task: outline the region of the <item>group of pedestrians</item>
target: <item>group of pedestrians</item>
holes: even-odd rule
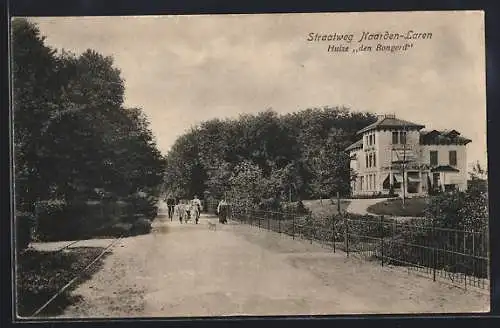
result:
[[[198,221],[197,219],[202,210],[202,204],[200,199],[195,195],[192,200],[189,201],[188,204],[181,204],[180,200],[174,197],[170,196],[165,199],[168,209],[168,218],[172,221],[176,211],[176,208],[178,209],[182,206],[184,208],[188,215],[190,215],[191,209],[197,210],[197,216],[196,221]],[[230,213],[230,209],[229,204],[226,199],[222,199],[217,206],[216,213],[219,219],[219,223],[226,224]],[[179,214],[179,219],[182,223],[182,215],[180,210],[177,210]]]
[[[168,218],[172,221],[174,214],[175,216],[176,208],[178,214],[181,221],[183,216],[189,216],[193,213],[196,214],[195,218],[197,222],[202,209],[202,204],[200,199],[195,195],[193,199],[187,202],[187,203],[173,197],[168,197],[164,199],[167,205],[168,211]],[[182,211],[180,210],[182,206]]]

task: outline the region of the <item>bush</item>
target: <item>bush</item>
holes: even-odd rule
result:
[[[72,240],[90,238],[97,236],[102,236],[103,233],[114,235],[117,232],[109,232],[110,227],[117,222],[119,217],[126,217],[127,204],[122,202],[105,201],[75,201],[69,204],[62,201],[44,201],[37,204],[38,219],[37,230],[37,237],[43,241]],[[115,228],[119,230],[123,228]]]
[[[151,221],[148,219],[142,218],[133,223],[131,231],[132,234],[136,235],[143,234],[149,234],[152,228],[151,225]]]
[[[134,194],[126,200],[130,205],[128,208],[128,213],[129,217],[138,214],[144,215],[148,219],[152,220],[157,217],[158,213],[158,205],[157,207],[158,199],[154,197],[141,194]]]
[[[311,214],[311,211],[307,208],[305,206],[301,199],[297,203],[296,209],[296,213],[299,214]]]
[[[259,204],[259,208],[260,210],[269,211],[282,211],[283,209],[283,207],[279,199],[279,198],[272,197],[272,198],[263,199]]]
[[[473,189],[465,192],[457,191],[442,193],[432,197],[425,211],[427,217],[434,218],[436,227],[440,227],[465,230],[480,230],[486,227],[488,222],[488,199],[487,194]]]

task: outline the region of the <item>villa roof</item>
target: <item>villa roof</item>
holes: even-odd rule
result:
[[[394,115],[385,115],[380,117],[375,123],[371,124],[364,128],[358,131],[357,134],[360,134],[371,130],[378,129],[389,129],[400,128],[415,129],[419,130],[425,127],[424,125],[414,123],[396,118]]]
[[[363,143],[363,139],[361,139],[357,141],[349,146],[345,149],[347,151],[362,147]]]
[[[430,131],[422,131],[420,134],[420,144],[425,145],[447,145],[452,144],[465,145],[473,141],[460,135],[459,131],[453,130],[445,130],[441,131],[435,130]]]

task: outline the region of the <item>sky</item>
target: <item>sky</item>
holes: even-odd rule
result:
[[[473,142],[468,145],[467,161],[486,165],[486,109],[484,27],[483,12],[467,12],[359,13],[167,16],[115,17],[46,17],[29,19],[37,24],[50,47],[80,53],[89,48],[113,58],[125,81],[125,106],[142,108],[148,116],[160,150],[166,154],[177,138],[199,122],[218,117],[234,117],[241,113],[255,113],[271,108],[279,113],[287,113],[313,107],[346,106],[355,111],[368,111],[379,114],[390,113],[402,119],[424,124],[427,129],[455,129]],[[432,33],[432,37],[408,40],[394,39],[358,41],[364,32],[372,33],[406,34],[410,30],[416,33]],[[352,41],[308,41],[309,33],[353,35]],[[395,52],[375,51],[378,43],[385,45],[414,44],[408,50]],[[349,46],[349,52],[328,52],[328,45]],[[361,45],[372,46],[372,51],[351,53]]]

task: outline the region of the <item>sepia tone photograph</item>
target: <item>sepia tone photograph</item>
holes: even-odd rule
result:
[[[344,13],[57,17],[13,17],[10,34],[13,158],[13,293],[17,320],[339,315],[478,313],[490,312],[490,279],[484,11],[426,11],[417,12],[358,12]]]

